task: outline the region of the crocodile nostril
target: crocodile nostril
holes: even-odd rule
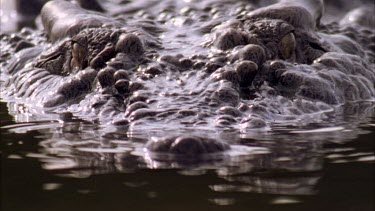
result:
[[[151,152],[164,153],[169,153],[177,155],[194,156],[198,156],[207,153],[215,153],[222,152],[226,150],[230,149],[230,147],[227,143],[214,139],[197,137],[193,136],[180,136],[178,137],[173,137],[165,139],[157,138],[152,138],[146,145],[146,149]]]
[[[193,155],[207,153],[207,148],[206,150],[201,140],[191,137],[179,137],[171,144],[170,151],[170,152],[180,154]]]

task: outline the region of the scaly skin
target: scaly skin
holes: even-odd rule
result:
[[[148,19],[131,22],[117,10],[116,20],[104,14],[85,10],[76,5],[63,1],[51,1],[43,7],[41,15],[46,37],[41,36],[32,31],[23,31],[40,38],[30,43],[20,38],[14,46],[9,47],[9,52],[17,50],[19,59],[15,59],[1,72],[8,78],[1,90],[5,95],[20,97],[20,101],[32,107],[39,106],[54,112],[68,111],[79,117],[93,121],[98,120],[103,124],[110,122],[116,125],[127,125],[134,130],[148,128],[188,127],[201,128],[233,128],[245,131],[260,128],[272,127],[272,123],[303,121],[314,116],[316,122],[325,121],[323,113],[335,111],[340,106],[359,101],[375,100],[374,42],[375,33],[371,27],[374,23],[354,11],[340,23],[321,24],[324,4],[320,1],[285,1],[255,10],[244,3],[236,5],[240,14],[224,21],[211,13],[213,20],[207,25],[191,22],[188,9],[181,24],[199,34],[199,44],[194,41],[181,42],[187,49],[177,47],[173,49],[162,38],[169,35],[161,25],[168,23],[166,16],[174,17],[173,6],[159,17],[158,23]],[[230,147],[218,140],[195,137],[173,137],[163,141],[151,140],[147,147],[152,152],[168,152],[174,154],[196,155],[226,150]],[[9,36],[3,35],[5,42],[11,43]],[[176,42],[180,39],[184,40],[184,35],[175,36]],[[205,14],[205,8],[193,14]],[[45,45],[31,47],[38,42]],[[3,62],[11,55],[3,55]],[[212,6],[222,7],[219,3]]]

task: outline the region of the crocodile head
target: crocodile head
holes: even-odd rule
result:
[[[238,129],[245,133],[249,130],[270,128],[272,124],[319,121],[326,121],[323,114],[338,110],[343,105],[354,102],[374,99],[375,93],[374,48],[365,43],[374,43],[374,31],[368,28],[368,21],[355,21],[349,28],[346,22],[339,24],[321,24],[320,19],[323,14],[321,1],[296,1],[290,0],[248,11],[226,21],[212,20],[208,26],[188,19],[174,19],[173,26],[163,17],[175,17],[166,11],[159,15],[158,24],[150,20],[130,21],[132,15],[111,18],[104,14],[85,10],[74,4],[63,1],[52,1],[46,4],[42,11],[42,20],[49,42],[40,47],[20,51],[17,58],[8,67],[9,79],[6,84],[6,93],[26,101],[32,106],[38,105],[53,112],[70,112],[81,118],[106,124],[125,125],[134,130],[151,130],[155,128]],[[217,140],[177,135],[170,138],[152,140],[147,146],[147,150],[164,153],[168,152],[188,155],[222,151],[231,148]],[[181,24],[195,39],[189,39],[190,34],[180,34],[172,27]],[[170,26],[170,31],[161,25]],[[365,17],[355,16],[360,19]]]

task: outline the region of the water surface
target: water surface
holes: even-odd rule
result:
[[[208,163],[162,163],[148,160],[142,155],[131,153],[126,143],[131,140],[142,144],[144,140],[135,138],[120,129],[105,132],[97,126],[81,122],[35,122],[15,123],[9,114],[5,103],[1,103],[2,205],[4,211],[21,210],[168,210],[176,209],[183,210],[342,210],[374,210],[374,158],[375,120],[374,116],[361,121],[357,127],[348,123],[341,126],[307,130],[287,129],[280,127],[280,131],[256,134],[251,137],[225,135],[230,139],[234,139],[247,146],[265,147],[269,152],[254,153],[250,156],[233,155]],[[80,140],[88,139],[86,143],[76,144]]]

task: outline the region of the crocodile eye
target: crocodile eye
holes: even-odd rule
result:
[[[77,69],[81,69],[85,67],[85,63],[87,52],[87,38],[85,37],[83,38],[75,40],[72,40],[72,57],[70,65],[72,70]]]
[[[296,45],[296,41],[293,33],[288,33],[280,40],[279,45],[279,49],[283,58],[286,59],[290,59],[292,56],[294,52]]]

